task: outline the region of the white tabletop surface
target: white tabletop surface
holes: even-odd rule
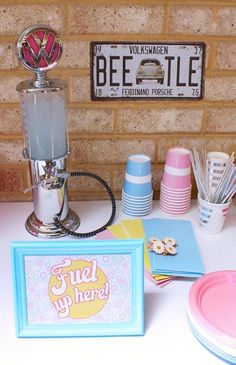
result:
[[[194,280],[185,279],[175,280],[161,290],[145,278],[145,335],[134,337],[66,338],[52,338],[30,339],[16,338],[15,334],[10,253],[10,241],[15,240],[39,240],[27,232],[24,227],[25,220],[33,209],[32,203],[0,203],[0,334],[0,365],[15,365],[20,364],[29,365],[48,364],[59,365],[96,364],[100,365],[127,364],[134,364],[187,365],[217,365],[225,363],[204,348],[193,335],[187,322],[186,311],[189,290]],[[236,270],[236,207],[232,204],[221,234],[214,236],[206,235],[200,232],[197,221],[198,215],[195,201],[192,201],[191,212],[173,219],[186,219],[192,221],[194,229],[204,264],[206,272],[229,269]],[[110,213],[110,202],[70,202],[70,207],[78,213],[81,219],[81,225],[79,231],[87,231],[98,227],[108,220]],[[152,214],[145,218],[163,217],[170,218],[167,214],[161,212],[155,200]],[[115,222],[129,217],[121,213],[120,202],[117,202],[117,213]]]

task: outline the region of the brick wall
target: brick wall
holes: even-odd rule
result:
[[[69,82],[69,94],[70,146],[72,150],[70,157],[70,170],[90,170],[96,172],[108,182],[119,198],[121,189],[127,156],[132,153],[145,153],[152,156],[155,196],[158,197],[159,185],[167,148],[173,145],[206,147],[210,150],[220,150],[230,153],[236,150],[236,2],[232,0],[225,1],[191,0],[159,0],[117,0],[72,1],[40,0],[0,1],[0,200],[31,200],[31,194],[23,194],[22,189],[30,184],[28,165],[22,156],[23,143],[21,119],[19,109],[18,95],[15,89],[18,82],[32,76],[18,64],[15,54],[15,42],[23,29],[37,22],[53,26],[61,33],[64,45],[64,54],[57,69],[50,74],[62,77]],[[91,102],[90,97],[90,70],[89,47],[90,41],[190,41],[204,41],[207,45],[207,53],[205,79],[205,95],[203,100],[175,101],[152,100],[148,101],[101,101]],[[90,180],[82,179],[69,181],[70,199],[99,199],[104,197],[103,190]]]

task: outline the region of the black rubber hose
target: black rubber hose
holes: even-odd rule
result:
[[[116,211],[116,204],[114,196],[109,186],[102,178],[97,175],[93,173],[89,172],[79,171],[81,172],[71,172],[70,171],[69,176],[74,177],[78,177],[83,176],[90,177],[100,182],[105,188],[110,198],[112,206],[112,212],[110,217],[106,224],[99,228],[93,231],[85,233],[81,233],[72,231],[65,227],[61,222],[57,216],[53,217],[56,226],[61,229],[61,230],[67,234],[80,238],[86,238],[91,237],[103,231],[109,226],[111,225],[115,217]]]

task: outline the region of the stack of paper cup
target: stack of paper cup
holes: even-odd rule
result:
[[[183,214],[189,211],[190,207],[191,197],[191,171],[190,152],[187,148],[175,147],[168,149],[167,156],[162,179],[160,191],[160,209],[165,212],[171,214],[176,215]]]
[[[222,176],[225,170],[226,165],[230,157],[229,155],[223,152],[219,152],[214,151],[207,153],[208,174],[208,179],[209,179],[208,183],[210,196],[212,196],[213,195]]]
[[[126,168],[126,172],[122,192],[122,211],[126,214],[133,216],[142,216],[146,215],[150,213],[152,209],[153,193],[152,185],[151,166],[151,161],[150,157],[142,154],[136,154],[128,157]]]

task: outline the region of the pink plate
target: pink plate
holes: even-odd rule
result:
[[[189,307],[192,313],[201,326],[225,343],[236,346],[236,270],[226,270],[222,271],[218,271],[207,274],[195,281],[190,290],[189,297]]]

